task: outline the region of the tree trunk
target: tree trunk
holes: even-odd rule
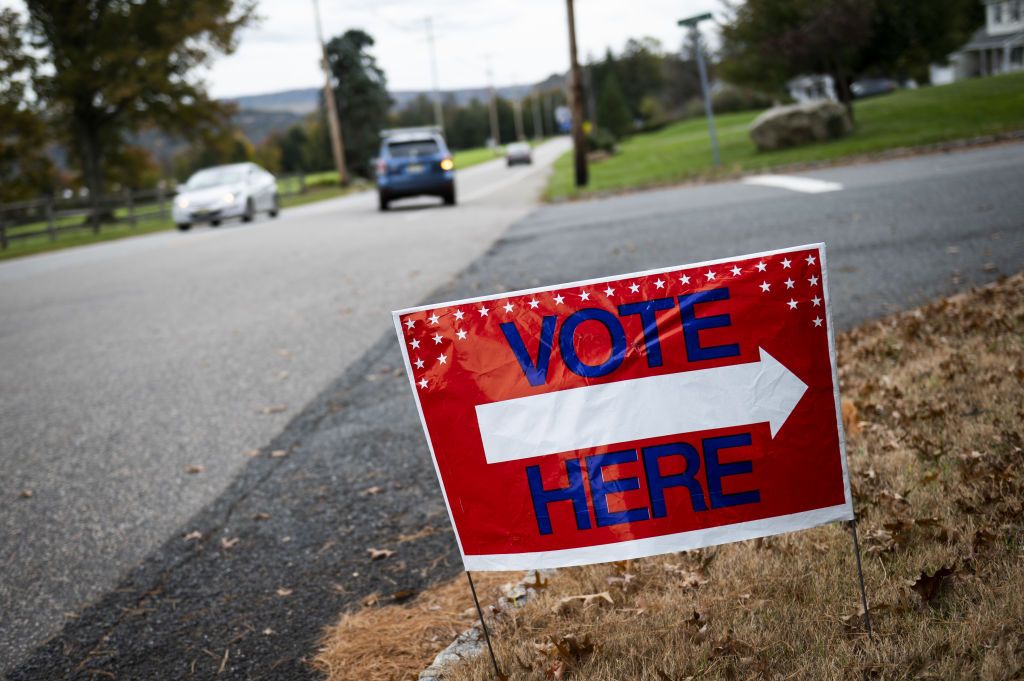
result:
[[[851,123],[855,123],[855,117],[853,104],[852,79],[843,69],[837,69],[832,76],[839,102],[844,105],[847,110]]]
[[[85,125],[79,125],[78,143],[84,180],[89,194],[89,204],[90,210],[89,221],[94,232],[98,232],[102,215],[101,210],[101,202],[104,185],[104,181],[101,160],[100,144],[96,132]]]

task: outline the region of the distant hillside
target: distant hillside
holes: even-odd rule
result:
[[[236,97],[228,100],[237,104],[242,111],[256,111],[294,114],[300,116],[314,111],[318,107],[321,88],[305,88],[262,94]],[[513,99],[525,96],[536,87],[547,89],[564,87],[564,76],[554,75],[536,85],[526,84],[498,87],[498,96]],[[465,105],[476,99],[484,102],[489,96],[489,89],[486,87],[442,90],[442,98],[453,97],[458,105]],[[430,90],[402,90],[390,92],[395,109],[401,109],[421,94],[430,94]]]

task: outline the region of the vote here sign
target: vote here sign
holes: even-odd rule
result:
[[[652,555],[787,532],[853,517],[845,456],[823,243],[729,259],[464,300],[394,312],[395,322],[419,411],[466,569],[499,570],[567,566]]]

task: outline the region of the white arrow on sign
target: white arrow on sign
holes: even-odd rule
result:
[[[777,434],[807,389],[807,384],[760,347],[760,360],[749,363],[613,382],[518,398],[475,406],[487,463],[496,463],[648,438],[765,422],[769,422],[772,438]]]

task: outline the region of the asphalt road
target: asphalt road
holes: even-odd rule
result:
[[[0,515],[4,538],[0,600],[1,657],[12,660],[13,679],[89,678],[97,670],[124,678],[315,678],[307,663],[323,625],[375,592],[384,603],[459,571],[458,561],[387,313],[397,306],[659,267],[817,241],[828,244],[834,321],[843,328],[1024,268],[1024,144],[804,173],[823,194],[737,182],[666,190],[543,208],[502,232],[450,218],[464,209],[409,212],[445,218],[403,230],[400,216],[372,216],[369,205],[349,209],[360,224],[336,242],[341,203],[296,213],[294,231],[276,223],[260,227],[272,236],[209,236],[208,243],[233,239],[234,248],[122,246],[146,257],[98,259],[68,285],[49,283],[39,264],[16,285],[1,266],[0,405],[5,480]],[[226,262],[230,272],[257,271],[245,287],[231,287],[234,277],[206,274],[214,287],[191,286],[180,274],[213,272]],[[284,390],[296,376],[318,376],[326,387],[310,399]],[[25,658],[26,645],[53,630],[53,613],[76,609],[58,635]],[[49,624],[14,642],[36,610],[49,607]],[[139,341],[179,350],[168,358],[139,359]],[[527,179],[521,195],[509,198],[506,217],[527,212]],[[258,416],[260,405],[288,402],[285,415]],[[51,605],[47,597],[76,593],[75,605]],[[370,561],[368,548],[396,550],[388,560]],[[188,461],[207,465],[197,476],[182,472]],[[341,249],[357,233],[368,241],[361,248]],[[398,241],[402,256],[372,250]],[[174,306],[184,289],[196,311]],[[94,329],[89,337],[73,334],[63,323]],[[262,447],[259,458],[241,457],[241,448]],[[31,499],[16,498],[22,486],[39,490]],[[132,328],[132,345],[119,338]]]
[[[386,313],[445,283],[491,245],[506,228],[532,208],[551,163],[568,145],[560,139],[537,150],[537,164],[507,169],[499,160],[456,173],[460,206],[447,209],[432,198],[395,203],[392,212],[378,213],[375,193],[367,193],[283,211],[279,219],[129,239],[0,264],[0,528],[0,672],[61,627],[66,619],[116,585],[126,572],[223,491],[248,461],[242,452],[263,446],[378,339]],[[202,473],[187,473],[188,466],[203,466]]]

